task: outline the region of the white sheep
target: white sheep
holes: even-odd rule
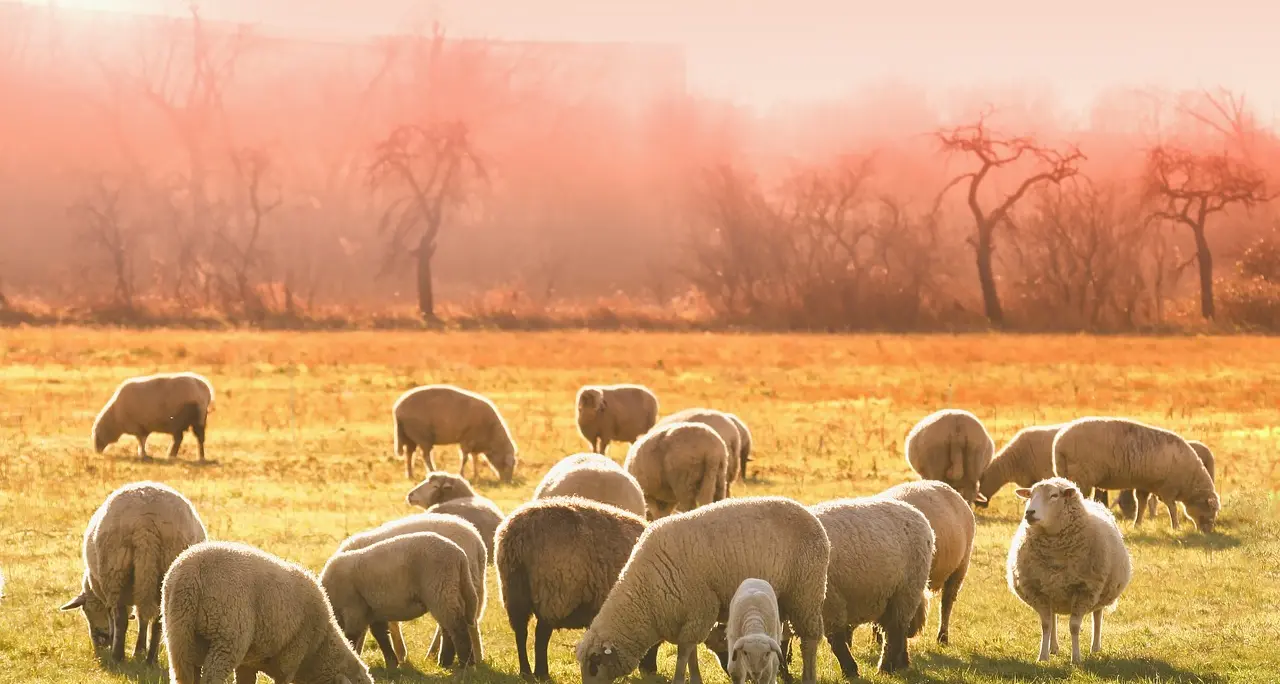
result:
[[[678,645],[674,684],[684,684],[686,667],[694,684],[701,682],[696,656],[697,645],[706,639],[715,624],[727,620],[730,601],[743,580],[754,577],[768,581],[776,592],[781,618],[789,622],[802,642],[803,684],[816,683],[816,654],[823,635],[823,603],[831,545],[821,523],[801,505],[783,497],[749,497],[722,501],[653,522],[642,535],[616,583],[577,647],[576,654],[584,684],[605,684],[632,672],[648,649],[664,640]]]
[[[630,384],[584,386],[578,391],[576,401],[576,417],[580,432],[595,453],[605,454],[610,442],[617,441],[634,443],[637,438],[651,429],[657,420],[658,400],[652,391],[645,386]]]
[[[491,500],[476,493],[469,482],[465,478],[449,473],[438,471],[431,474],[406,495],[406,504],[424,508],[428,512],[455,515],[468,521],[476,527],[485,543],[488,563],[493,561],[493,547],[495,531],[505,515]]]
[[[170,681],[174,684],[224,683],[234,671],[238,683],[254,682],[259,671],[277,681],[301,684],[373,684],[367,668],[341,634],[326,594],[310,571],[247,545],[223,542],[203,542],[184,551],[168,570],[163,583],[162,600],[166,644],[170,665]]]
[[[1152,493],[1169,507],[1171,525],[1175,531],[1179,527],[1178,502],[1185,504],[1188,515],[1202,532],[1211,533],[1220,507],[1213,479],[1192,447],[1176,433],[1129,419],[1119,418],[1085,417],[1066,424],[1056,437],[1053,445],[1055,474],[1075,482],[1084,492],[1094,488],[1112,490],[1132,489]]]
[[[1157,512],[1157,498],[1148,492],[1137,492],[1136,498],[1134,490],[1124,490],[1119,495],[1118,500],[1119,506],[1126,519],[1134,520],[1136,524],[1141,524],[1143,517],[1143,511],[1139,510],[1135,502],[1139,500],[1143,501],[1148,508],[1150,516],[1154,517]],[[1187,440],[1188,445],[1193,449],[1208,473],[1211,480],[1215,479],[1215,458],[1211,450],[1202,442],[1195,440]]]
[[[556,497],[536,500],[518,507],[500,526],[496,537],[495,561],[502,598],[514,636],[522,676],[549,679],[548,648],[553,630],[587,628],[608,596],[646,525],[643,518],[615,507],[577,497]],[[534,646],[536,666],[531,669],[527,649],[529,619],[537,615]],[[642,672],[657,672],[657,644],[639,662]]]
[[[981,474],[979,485],[980,505],[985,506],[1005,484],[1014,483],[1020,487],[1031,487],[1035,483],[1053,476],[1053,440],[1063,424],[1026,427],[1018,431],[993,458]]]
[[[906,459],[915,472],[925,479],[942,481],[955,488],[968,503],[981,503],[986,500],[978,492],[979,479],[991,460],[995,445],[982,424],[974,414],[960,409],[945,409],[929,415],[916,424],[908,434],[905,444]]]
[[[714,429],[700,423],[673,423],[655,428],[632,445],[624,463],[624,469],[635,478],[643,491],[649,520],[657,520],[677,509],[687,511],[725,498],[727,450],[723,441]]]
[[[747,465],[750,460],[753,442],[751,433],[744,421],[735,414],[731,413],[724,414],[731,420],[738,429],[740,442],[739,447],[738,457],[740,464],[740,477],[744,482],[747,477]]]
[[[734,684],[743,684],[748,680],[756,684],[773,684],[781,665],[782,653],[780,643],[782,636],[782,626],[775,592],[768,582],[753,577],[742,582],[731,600],[726,625],[726,638],[729,649],[726,669]]]
[[[902,483],[883,492],[879,496],[898,500],[915,507],[924,515],[933,531],[935,543],[929,577],[929,590],[934,593],[942,592],[937,642],[944,645],[949,643],[949,627],[952,610],[969,568],[976,532],[976,522],[972,509],[954,489],[944,483],[933,481]],[[913,624],[913,632],[920,631],[927,616],[928,601],[922,601],[917,620],[920,624]]]
[[[487,550],[484,540],[474,525],[460,516],[432,512],[409,516],[386,523],[376,528],[350,536],[339,545],[337,552],[343,552],[357,550],[394,537],[421,532],[434,532],[457,544],[467,556],[473,582],[479,598],[475,618],[478,624],[483,614],[486,601],[486,566]],[[441,648],[445,649],[445,659],[449,661],[454,650],[454,646],[446,633],[437,628],[427,652],[428,659],[435,656]],[[407,660],[407,653],[399,623],[392,621],[387,624],[395,655],[399,661]],[[362,651],[363,642],[357,645],[358,653]],[[484,658],[482,648],[477,660]]]
[[[533,499],[541,499],[559,496],[579,496],[617,507],[643,517],[646,509],[643,490],[633,476],[608,457],[593,453],[571,455],[563,459],[549,470],[535,490]]]
[[[174,438],[168,457],[172,459],[177,456],[186,430],[190,429],[197,441],[200,462],[205,462],[205,441],[207,418],[214,401],[213,388],[207,379],[195,373],[184,372],[159,374],[132,378],[121,383],[96,418],[92,430],[92,439],[95,451],[99,454],[125,434],[137,437],[139,457],[144,460],[151,459],[145,448],[149,435],[153,433],[169,434]]]
[[[699,423],[712,428],[722,439],[726,448],[725,479],[725,496],[731,495],[731,485],[738,477],[741,459],[742,441],[742,433],[738,426],[740,422],[728,413],[706,408],[690,408],[668,415],[657,422],[654,429],[666,427],[680,423]]]
[[[415,388],[403,394],[393,405],[396,454],[405,458],[406,477],[413,480],[413,454],[418,448],[422,449],[424,462],[430,472],[436,469],[430,452],[434,446],[457,444],[461,455],[460,475],[464,475],[468,457],[473,459],[473,479],[479,478],[479,455],[483,454],[496,474],[506,483],[511,482],[517,463],[517,449],[505,421],[492,401],[478,394],[450,385],[430,385]]]
[[[1037,483],[1032,489],[1017,489],[1017,496],[1027,500],[1024,517],[1012,540],[1007,563],[1007,579],[1011,591],[1040,615],[1042,634],[1039,661],[1048,661],[1050,654],[1057,652],[1056,615],[1069,614],[1072,645],[1072,664],[1080,662],[1079,634],[1083,615],[1093,613],[1092,651],[1096,653],[1101,649],[1102,611],[1113,606],[1131,579],[1131,561],[1120,531],[1108,509],[1102,504],[1085,499],[1077,485],[1059,476]]]
[[[920,625],[920,603],[924,601],[934,550],[934,534],[925,516],[917,509],[900,501],[879,497],[826,501],[809,509],[821,523],[830,541],[831,551],[822,621],[827,639],[846,678],[858,677],[858,667],[849,650],[853,631],[859,624],[874,623],[883,635],[879,671],[890,673],[909,667],[907,640]]]
[[[420,532],[391,538],[361,549],[336,553],[327,561],[320,575],[320,581],[332,605],[337,623],[353,646],[364,641],[366,632],[371,631],[382,651],[387,667],[394,668],[400,664],[390,639],[388,623],[409,621],[430,613],[455,646],[459,663],[464,666],[475,664],[482,651],[477,620],[479,600],[466,553],[455,543],[434,532]],[[453,653],[442,646],[437,663],[444,668],[453,665]]]
[[[142,658],[145,649],[147,663],[155,664],[161,635],[160,613],[162,580],[170,565],[185,549],[206,539],[206,530],[193,505],[184,495],[163,484],[144,481],[126,485],[112,492],[94,513],[85,531],[82,550],[85,567],[80,594],[63,606],[62,610],[83,609],[91,637],[96,646],[111,646],[113,660],[120,661],[124,656],[126,634],[131,606],[136,606],[138,629],[134,658]]]

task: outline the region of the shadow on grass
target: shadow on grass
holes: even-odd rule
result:
[[[1126,543],[1131,546],[1154,547],[1177,547],[1206,550],[1223,550],[1240,547],[1242,543],[1238,538],[1218,531],[1207,534],[1196,532],[1189,533],[1185,536],[1172,536],[1155,533],[1135,532],[1131,530],[1125,536]]]
[[[390,669],[383,667],[371,667],[370,672],[376,682],[433,683],[441,684],[446,682],[460,684],[471,682],[484,682],[484,684],[526,684],[519,674],[495,670],[484,662],[475,667],[462,670],[442,670],[431,664],[429,673],[419,670],[417,662],[406,663],[395,669]]]
[[[985,677],[1011,681],[1058,680],[1069,678],[1076,669],[1070,665],[1069,645],[1066,651],[1052,657],[1050,663],[1037,663],[1032,653],[1025,659],[976,655],[962,658],[942,653],[929,653],[913,657],[911,669],[900,676],[904,681],[914,683],[953,682],[955,677],[946,675],[936,676],[930,672],[939,668],[950,672],[972,671]],[[1119,658],[1086,654],[1080,670],[1106,681],[1130,682],[1137,681],[1188,682],[1214,684],[1226,683],[1227,678],[1216,674],[1198,673],[1181,669],[1167,662],[1148,658]]]
[[[132,650],[131,643],[126,650],[126,659],[118,663],[112,660],[109,649],[99,649],[96,653],[96,657],[103,670],[119,677],[128,682],[136,682],[140,684],[161,684],[169,681],[167,671],[159,665],[149,665],[143,660],[133,660],[129,656]]]

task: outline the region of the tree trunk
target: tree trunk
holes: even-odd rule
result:
[[[417,266],[417,278],[419,309],[425,321],[435,321],[434,306],[433,279],[431,267],[436,247],[425,236],[420,240],[417,252],[418,261]]]
[[[1212,320],[1215,316],[1213,289],[1213,258],[1205,235],[1203,223],[1198,227],[1193,227],[1197,251],[1197,261],[1199,266],[1201,307],[1202,315],[1206,320]]]
[[[993,227],[978,224],[978,240],[975,246],[978,274],[983,298],[985,313],[990,323],[998,327],[1004,327],[1004,319],[994,277],[992,260],[993,244],[992,237]]]

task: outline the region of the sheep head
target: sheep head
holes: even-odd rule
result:
[[[112,623],[108,608],[90,589],[88,577],[86,575],[82,581],[82,590],[79,595],[60,607],[61,611],[81,609],[84,615],[92,642],[96,648],[106,648],[112,646]]]
[[[1076,484],[1059,476],[1039,482],[1029,489],[1021,488],[1016,491],[1018,497],[1027,501],[1024,512],[1024,523],[1032,527],[1041,529],[1051,534],[1057,532],[1070,516],[1072,511],[1082,510],[1084,505],[1083,496]]]
[[[774,684],[782,658],[781,646],[775,639],[763,634],[749,634],[741,637],[736,641],[729,654],[727,670],[734,684],[744,684],[749,681],[755,684]]]

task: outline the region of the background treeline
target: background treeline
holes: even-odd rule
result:
[[[824,103],[754,112],[688,92],[682,51],[667,46],[527,43],[452,38],[438,25],[362,43],[321,43],[202,20],[196,6],[183,18],[139,17],[0,3],[0,321],[292,326],[419,325],[427,321],[523,327],[556,325],[921,330],[999,327],[1040,330],[1280,329],[1280,238],[1273,200],[1280,191],[1280,140],[1240,93],[1216,91],[1112,90],[1077,117],[1030,93],[976,93],[943,101],[891,85]]]

